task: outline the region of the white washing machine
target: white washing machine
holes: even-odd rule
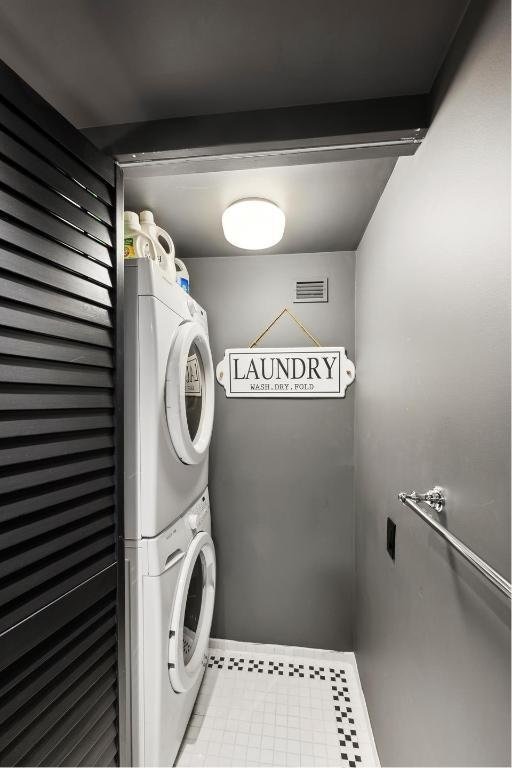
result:
[[[208,483],[208,451],[213,426],[214,406],[214,372],[208,337],[207,317],[204,309],[178,286],[167,281],[156,263],[149,259],[135,259],[125,261],[125,497],[125,540],[156,536],[185,511],[200,495]]]
[[[129,583],[127,610],[129,629],[127,633],[127,657],[130,667],[131,689],[128,709],[131,716],[131,763],[135,766],[173,766],[189,720],[206,665],[215,593],[215,552],[212,540],[208,492],[207,488],[195,504],[183,515],[157,537],[126,543],[126,559],[128,563]]]

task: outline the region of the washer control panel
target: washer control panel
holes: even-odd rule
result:
[[[201,530],[203,521],[208,514],[210,510],[208,489],[207,487],[204,492],[186,514],[186,519],[190,529],[194,532]]]

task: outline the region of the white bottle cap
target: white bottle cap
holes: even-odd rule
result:
[[[124,224],[127,229],[137,230],[141,230],[140,224],[139,217],[136,212],[130,211],[124,211]]]
[[[141,223],[144,224],[154,224],[154,216],[152,212],[148,210],[145,210],[140,212],[139,217]]]

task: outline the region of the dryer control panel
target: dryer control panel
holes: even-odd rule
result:
[[[197,321],[208,332],[207,316],[205,311],[192,297],[188,297],[187,304],[191,319]]]

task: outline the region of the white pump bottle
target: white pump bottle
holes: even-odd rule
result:
[[[132,211],[124,211],[124,259],[137,258],[146,258],[157,259],[157,251],[150,237],[142,231],[138,215]]]
[[[155,223],[153,213],[148,210],[143,210],[139,215],[140,222],[142,231],[150,238],[155,247],[157,254],[158,263],[166,280],[173,284],[176,282],[175,249],[172,239],[169,234]]]

